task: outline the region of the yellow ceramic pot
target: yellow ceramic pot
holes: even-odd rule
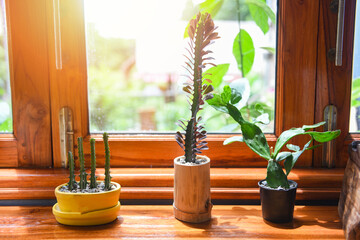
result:
[[[67,184],[63,184],[59,186],[55,189],[55,194],[58,202],[57,206],[59,211],[64,212],[71,212],[84,214],[89,212],[111,208],[117,205],[119,200],[121,186],[117,183],[113,182],[111,183],[117,187],[112,190],[103,192],[93,193],[78,193],[60,192],[59,190],[62,186]]]
[[[63,212],[59,210],[58,204],[54,205],[52,210],[55,217],[58,222],[65,225],[80,226],[85,226],[105,224],[113,221],[118,218],[117,217],[120,209],[120,202],[118,202],[117,205],[111,208],[85,213],[73,212]]]

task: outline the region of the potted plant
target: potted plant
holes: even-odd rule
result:
[[[189,120],[179,120],[178,125],[186,132],[183,134],[178,131],[175,136],[176,141],[185,152],[184,156],[181,156],[174,159],[174,168],[175,172],[174,179],[174,214],[177,219],[187,222],[196,223],[207,221],[211,219],[211,212],[212,206],[210,192],[210,158],[198,155],[204,150],[208,149],[206,139],[206,131],[201,123],[201,116],[197,116],[200,109],[201,110],[205,100],[212,97],[211,93],[213,89],[212,85],[203,84],[203,69],[213,58],[205,56],[212,52],[205,49],[211,42],[219,37],[210,14],[206,13],[198,13],[195,19],[190,20],[188,29],[189,41],[189,46],[187,60],[185,68],[188,72],[189,83],[186,83],[183,90],[188,93],[191,115]]]
[[[96,167],[95,144],[95,139],[90,139],[91,149],[91,165],[90,182],[87,181],[87,174],[85,171],[83,148],[83,140],[80,136],[78,139],[78,152],[80,164],[80,169],[79,182],[75,181],[74,166],[74,160],[72,152],[68,152],[69,170],[70,174],[69,178],[69,182],[56,187],[55,192],[57,202],[53,207],[53,213],[58,222],[67,225],[96,225],[103,224],[116,220],[120,206],[119,198],[121,186],[117,183],[111,182],[110,169],[110,153],[108,141],[108,134],[104,132],[103,137],[105,148],[105,176],[104,181],[97,181],[95,175]]]
[[[228,114],[241,126],[242,136],[236,136],[225,140],[224,144],[228,144],[237,141],[245,142],[250,149],[268,161],[266,179],[259,181],[261,203],[262,207],[263,218],[272,222],[288,222],[292,220],[293,214],[297,183],[288,179],[287,177],[302,153],[306,150],[313,149],[321,145],[310,146],[313,140],[321,143],[331,141],[340,135],[340,130],[323,132],[318,132],[310,129],[320,127],[326,123],[322,122],[312,125],[305,125],[300,128],[294,128],[284,131],[277,140],[274,149],[270,148],[262,131],[255,123],[245,121],[236,105],[241,100],[242,96],[236,89],[225,86],[221,94],[214,94],[213,98],[207,101],[211,106],[220,111]],[[310,136],[310,140],[301,148],[295,145],[287,144],[290,139],[300,135],[306,135]],[[285,174],[280,163],[283,163],[286,172]],[[281,151],[285,145],[288,151]]]

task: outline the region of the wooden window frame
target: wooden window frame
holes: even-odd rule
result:
[[[2,134],[0,137],[1,146],[0,167],[31,167],[35,166],[44,167],[52,166],[51,133],[50,123],[49,80],[48,76],[49,70],[49,64],[47,60],[48,43],[47,40],[47,28],[43,26],[46,21],[45,0],[38,0],[34,1],[5,1],[8,43],[10,79],[12,100],[13,128],[13,134]]]
[[[355,0],[349,1],[346,5],[345,40],[344,49],[345,53],[343,67],[335,67],[333,62],[327,59],[327,49],[334,46],[335,40],[337,15],[331,12],[329,8],[330,0],[312,1],[290,1],[280,0],[278,12],[277,81],[276,87],[275,134],[267,135],[270,145],[273,146],[281,132],[290,128],[318,122],[323,120],[323,110],[327,104],[335,104],[338,108],[338,127],[342,129],[343,133],[337,141],[338,157],[336,163],[336,167],[343,167],[347,159],[344,154],[347,148],[348,129],[350,106],[349,96],[351,87],[351,81],[354,11]],[[86,81],[87,77],[84,19],[82,1],[76,1],[75,8],[73,2],[63,1],[62,10],[68,12],[60,15],[67,16],[60,20],[64,27],[60,30],[65,33],[61,38],[63,54],[68,56],[70,63],[64,63],[62,71],[52,71],[52,76],[57,85],[51,88],[51,95],[58,93],[60,101],[52,101],[51,109],[55,109],[52,113],[53,152],[54,166],[60,167],[57,119],[59,106],[69,106],[75,110],[76,136],[83,136],[87,141],[92,137],[102,141],[99,135],[89,133],[88,122]],[[181,150],[176,144],[172,135],[151,135],[140,134],[136,135],[111,135],[110,140],[114,166],[121,167],[172,167],[172,159],[182,154]],[[209,149],[205,154],[212,159],[212,167],[254,167],[265,166],[266,162],[250,150],[242,142],[223,147],[222,141],[232,134],[215,135],[209,134]],[[297,163],[297,167],[321,167],[321,149],[314,152],[309,151],[304,153],[301,160]],[[305,144],[306,137],[294,140],[295,144]],[[99,162],[102,167],[104,161],[102,151],[99,150]],[[73,84],[78,85],[68,91]],[[324,97],[329,95],[337,97],[328,98]],[[78,105],[83,105],[80,110]],[[349,136],[353,140],[354,135]],[[89,150],[87,145],[85,151]],[[302,25],[300,29],[299,21]]]
[[[87,90],[87,72],[83,4],[83,0],[61,0],[59,11],[61,37],[55,34],[53,1],[43,0],[12,0],[6,2],[11,82],[13,105],[14,134],[2,135],[0,139],[0,151],[6,155],[0,156],[0,166],[10,168],[23,167],[32,168],[25,171],[13,169],[9,174],[0,173],[0,184],[5,184],[1,180],[2,174],[7,175],[2,179],[24,179],[19,176],[33,176],[47,188],[56,182],[56,177],[64,176],[64,171],[59,169],[49,173],[38,168],[60,168],[59,111],[62,107],[72,107],[74,119],[74,137],[83,136],[87,142],[92,136],[98,140],[97,151],[99,166],[103,166],[104,160],[100,135],[90,134],[89,129]],[[335,174],[338,180],[347,161],[347,148],[351,140],[360,140],[360,134],[348,134],[352,72],[352,60],[355,8],[356,0],[348,0],[346,6],[344,57],[343,67],[333,67],[334,63],[327,59],[327,49],[334,47],[337,15],[332,13],[329,8],[330,0],[305,0],[297,1],[279,0],[278,11],[277,79],[276,90],[276,118],[275,133],[266,135],[270,145],[274,145],[280,133],[287,129],[321,121],[324,107],[330,103],[338,106],[338,128],[342,128],[342,133],[337,142],[336,170],[317,170],[321,165],[321,149],[306,152],[296,166],[305,170],[295,170],[295,176],[306,182],[310,178],[308,173],[320,174],[324,181]],[[172,134],[166,135],[110,135],[110,143],[113,167],[132,168],[130,179],[135,180],[139,172],[156,167],[160,169],[172,167],[174,157],[181,155],[182,151],[177,145]],[[257,174],[256,167],[266,167],[266,162],[240,142],[223,147],[223,140],[232,134],[209,134],[208,140],[210,149],[205,154],[210,157],[214,168],[231,168],[242,173],[246,172],[253,177]],[[62,68],[56,68],[55,41],[61,40]],[[153,189],[147,196],[170,196],[169,189]],[[219,190],[218,195],[235,196],[239,190],[235,184],[230,192]],[[50,188],[43,196],[39,186],[35,184],[36,197],[43,198],[50,197]],[[310,190],[319,194],[324,191],[333,196],[338,190]],[[245,196],[250,193],[254,194],[254,182],[250,182]],[[137,191],[135,187],[127,197],[134,197]],[[299,139],[293,142],[298,145],[304,143],[305,139]],[[225,175],[217,179],[220,188]],[[31,183],[24,191],[31,195]],[[89,153],[89,145],[85,144],[84,152]],[[119,175],[123,174],[120,169],[114,169]],[[19,190],[13,187],[10,192]],[[234,180],[243,180],[239,176]],[[156,177],[156,171],[151,176]]]

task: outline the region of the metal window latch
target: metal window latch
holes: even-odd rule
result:
[[[338,7],[338,15],[337,28],[336,45],[336,49],[335,66],[342,66],[343,50],[343,42],[344,28],[345,4],[345,0],[339,0]]]
[[[68,166],[68,162],[67,155],[69,151],[73,152],[74,148],[74,140],[73,119],[73,114],[71,109],[67,107],[63,107],[59,112],[59,122],[60,144],[60,151],[62,167],[67,168]]]
[[[322,166],[325,167],[331,168],[335,167],[336,149],[336,147],[335,140],[332,140],[332,141],[324,143],[323,149]],[[324,112],[324,121],[325,119],[324,131],[329,131],[336,130],[337,120],[337,110],[336,106],[332,105],[329,105],[325,107]]]

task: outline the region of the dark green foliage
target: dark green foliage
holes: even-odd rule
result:
[[[83,150],[83,139],[82,137],[78,137],[78,152],[80,164],[80,183],[79,181],[80,188],[81,190],[86,189],[87,183],[88,185],[87,178],[87,174],[85,171],[85,164]]]
[[[91,166],[90,183],[90,188],[96,188],[97,186],[96,178],[95,174],[96,168],[96,162],[95,145],[95,139],[91,138],[93,139],[90,139],[91,151]]]
[[[109,137],[107,133],[105,132],[104,131],[103,138],[103,139],[105,147],[105,177],[104,182],[105,186],[105,190],[109,190],[111,189],[111,185],[110,166],[110,153],[108,139]]]
[[[302,153],[306,150],[310,150],[317,146],[310,146],[313,140],[321,143],[331,141],[340,135],[340,130],[323,132],[309,131],[310,130],[321,126],[325,124],[325,122],[318,123],[313,125],[305,125],[300,128],[294,128],[284,131],[277,140],[273,154],[271,152],[265,136],[260,128],[256,124],[245,121],[236,105],[236,104],[241,97],[240,93],[234,89],[230,89],[230,86],[225,86],[223,93],[214,95],[214,97],[207,102],[216,109],[222,112],[228,113],[232,118],[240,124],[243,137],[236,136],[224,142],[226,144],[236,141],[244,141],[249,148],[262,157],[268,160],[267,175],[266,179],[269,187],[274,188],[282,187],[287,189],[289,186],[287,177]],[[307,135],[311,138],[302,149],[298,146],[290,144],[285,145],[289,140],[298,135]],[[281,161],[284,161],[284,166],[287,174],[284,173],[280,164]],[[279,152],[286,145],[289,151]]]
[[[189,74],[190,83],[186,84],[183,89],[188,94],[191,113],[190,120],[185,121],[180,120],[178,124],[185,132],[184,135],[178,131],[175,136],[176,141],[185,152],[185,162],[196,162],[196,154],[200,154],[204,150],[208,149],[207,144],[204,140],[206,137],[206,132],[203,126],[200,124],[201,118],[197,116],[199,110],[201,110],[205,100],[212,97],[213,85],[202,84],[205,80],[211,83],[211,80],[207,79],[203,79],[203,69],[207,64],[214,65],[207,61],[214,58],[204,56],[212,52],[208,50],[203,50],[214,40],[219,38],[210,14],[206,13],[203,14],[199,13],[195,18],[190,20],[188,31],[188,34],[190,39],[187,60],[185,68]]]
[[[70,174],[69,179],[68,186],[68,190],[71,191],[74,189],[78,188],[77,187],[75,179],[74,168],[74,160],[73,155],[71,151],[68,152],[69,169]]]

